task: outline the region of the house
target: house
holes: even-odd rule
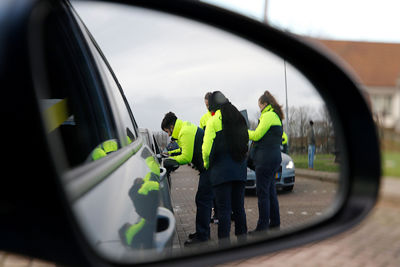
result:
[[[338,41],[318,39],[314,39],[341,57],[356,74],[358,76],[360,84],[359,85],[367,94],[371,104],[373,113],[380,126],[400,132],[400,43],[386,43],[366,42],[344,41]]]

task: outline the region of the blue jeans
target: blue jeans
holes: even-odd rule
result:
[[[229,239],[231,226],[231,215],[233,219],[235,224],[235,235],[238,236],[243,235],[247,233],[247,229],[246,216],[244,206],[245,182],[239,181],[231,181],[233,182],[228,182],[214,186],[214,190],[216,198],[216,202],[218,210],[218,217],[219,221],[218,226],[218,238],[220,239],[225,238]]]
[[[279,170],[279,166],[256,166],[255,173],[256,171],[256,189],[258,200],[259,219],[258,220],[256,229],[257,231],[266,230],[270,227],[276,227],[280,225],[280,220],[279,203],[278,201],[275,183],[275,173]]]
[[[209,171],[205,171],[200,174],[199,182],[198,184],[198,188],[195,199],[196,207],[197,208],[196,215],[196,228],[197,238],[201,240],[208,240],[210,236],[210,221],[214,195],[211,183],[209,177]]]
[[[315,145],[309,145],[308,148],[308,167],[310,168],[314,168],[314,163],[315,149]]]

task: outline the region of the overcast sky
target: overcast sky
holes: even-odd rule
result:
[[[175,112],[178,117],[198,124],[201,115],[206,112],[202,97],[207,91],[220,90],[240,109],[247,109],[250,118],[254,119],[257,109],[257,100],[264,90],[270,90],[276,97],[280,104],[285,105],[285,83],[283,61],[266,51],[233,36],[200,24],[167,15],[130,8],[94,3],[82,3],[76,6],[78,12],[96,39],[112,66],[126,94],[139,126],[158,131],[164,114],[169,111]],[[400,42],[400,35],[397,27],[400,23],[400,0],[337,0],[333,1],[307,0],[268,0],[267,9],[268,22],[274,26],[300,34],[331,39],[388,42]],[[287,73],[288,105],[293,106],[308,105],[318,110],[322,103],[317,93],[297,71],[288,66]],[[264,18],[265,0],[205,0],[260,20]]]
[[[261,20],[264,18],[265,2],[267,2],[267,18],[268,22],[275,26],[300,34],[324,38],[343,40],[370,41],[383,42],[393,42],[400,43],[400,34],[398,28],[400,24],[400,15],[399,17],[400,4],[400,0],[322,0],[254,0],[203,0],[203,1],[219,5],[247,15],[253,18]]]
[[[257,100],[265,90],[269,90],[277,99],[281,105],[285,105],[285,72],[283,60],[263,49],[239,38],[214,28],[185,19],[146,10],[99,3],[81,3],[75,7],[104,52],[123,88],[139,126],[156,131],[161,130],[160,125],[165,113],[172,111],[180,118],[198,124],[201,117],[206,111],[204,96],[207,91],[221,90],[239,110],[247,109],[250,119],[255,119],[258,111]],[[287,65],[287,82],[289,107],[307,105],[319,109],[323,103],[316,91],[298,71]]]

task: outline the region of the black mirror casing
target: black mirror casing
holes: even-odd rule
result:
[[[36,62],[30,53],[33,45],[38,46],[43,45],[44,40],[40,40],[40,27],[47,12],[68,13],[71,6],[67,1],[35,1],[13,0],[0,2],[0,8],[5,11],[0,13],[0,78],[4,102],[0,107],[4,125],[8,125],[1,133],[6,158],[3,164],[2,193],[0,197],[0,250],[22,254],[68,265],[88,265],[101,266],[114,265],[100,257],[87,245],[74,219],[59,178],[60,168],[50,149],[49,141],[46,137],[34,88],[37,84],[34,68],[41,68],[40,62]],[[147,8],[181,16],[214,26],[239,36],[264,48],[283,58],[299,70],[316,88],[326,103],[334,124],[336,135],[340,140],[342,155],[341,181],[336,209],[329,218],[310,227],[247,245],[203,254],[187,256],[154,263],[175,266],[197,265],[202,266],[255,256],[325,238],[346,230],[362,220],[373,207],[377,198],[380,179],[380,154],[377,134],[370,110],[354,81],[333,57],[299,37],[285,33],[243,16],[196,1],[134,0],[121,0],[113,2]]]

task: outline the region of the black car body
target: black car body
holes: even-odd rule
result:
[[[32,77],[34,87],[26,85],[24,98],[28,99],[26,92],[34,95],[29,106],[38,119],[34,126],[28,127],[32,133],[37,129],[42,129],[43,137],[47,139],[50,150],[48,155],[52,161],[57,163],[61,186],[65,192],[74,217],[85,235],[89,244],[110,259],[119,260],[144,248],[163,253],[171,250],[175,229],[175,220],[172,209],[165,169],[161,167],[155,154],[149,146],[145,145],[145,140],[139,133],[139,129],[120,85],[107,61],[91,35],[68,2],[52,2],[37,4],[29,17],[30,35],[23,37],[28,38],[28,50],[20,50],[28,53],[33,73],[25,73],[21,67],[18,75]],[[135,235],[131,233],[136,226],[140,228]],[[7,3],[16,9],[17,3]],[[150,184],[152,189],[145,190]],[[27,81],[31,79],[18,77]],[[47,42],[42,47],[42,41]]]

